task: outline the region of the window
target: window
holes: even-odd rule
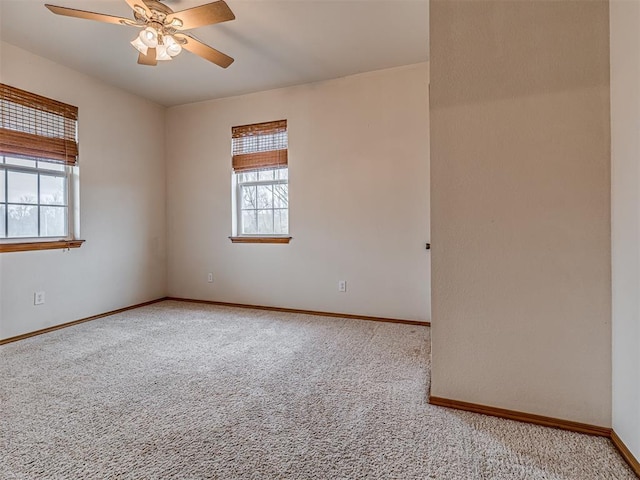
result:
[[[239,204],[238,222],[240,226],[239,233],[243,235],[288,235],[288,168],[258,170],[243,172],[236,174]]]
[[[73,180],[77,173],[78,148],[76,139],[77,121],[77,108],[0,83],[0,252],[54,248],[67,248],[80,246],[81,241],[74,241]]]
[[[232,154],[234,202],[234,235],[231,239],[238,242],[248,242],[252,241],[286,243],[290,240],[289,233],[288,170],[288,137],[286,120],[232,127]]]
[[[0,238],[20,238],[43,237],[64,238],[68,236],[68,178],[65,166],[43,161],[30,160],[8,157],[1,157],[0,164],[0,216]]]

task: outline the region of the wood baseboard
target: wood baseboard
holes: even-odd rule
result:
[[[42,329],[16,336],[4,339],[0,339],[0,345],[1,345],[17,341],[58,330],[101,318],[109,316],[145,306],[160,302],[165,300],[165,297],[129,306],[104,313],[69,322]]]
[[[90,321],[142,307],[167,300],[225,306],[283,312],[304,314],[355,319],[407,324],[421,326],[430,326],[430,322],[387,318],[335,313],[293,309],[277,307],[261,306],[220,302],[204,300],[188,299],[172,297],[163,297],[154,300],[137,304],[111,311],[85,318],[65,323],[4,339],[0,339],[0,345],[17,341],[69,327]]]
[[[278,307],[254,305],[230,303],[206,300],[189,299],[176,297],[166,297],[166,300],[214,305],[263,310],[290,313],[313,315],[318,316],[335,317],[353,319],[374,321],[414,325],[421,326],[430,326],[430,322],[422,321],[399,319],[380,317],[365,316],[361,315],[326,312]]]
[[[550,417],[488,406],[433,396],[429,396],[429,403],[434,405],[467,411],[513,420],[562,429],[585,434],[610,437],[612,429],[608,428]]]
[[[640,478],[640,463],[631,452],[613,429],[611,432],[611,440],[613,444],[637,476]]]

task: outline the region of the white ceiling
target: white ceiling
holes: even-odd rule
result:
[[[235,58],[235,62],[226,70],[185,51],[170,62],[164,62],[154,68],[137,65],[137,53],[129,43],[139,32],[136,28],[54,15],[44,7],[46,3],[131,18],[131,8],[122,0],[0,0],[0,39],[161,104],[168,106],[335,78],[357,73],[426,61],[428,57],[428,0],[226,0],[236,16],[234,21],[190,30],[198,39]],[[166,0],[166,4],[176,11],[207,3],[207,0]]]

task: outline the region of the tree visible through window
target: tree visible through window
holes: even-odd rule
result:
[[[279,235],[288,234],[288,167],[242,172],[237,175],[238,198],[240,199],[240,233],[246,235],[268,235],[272,234]]]

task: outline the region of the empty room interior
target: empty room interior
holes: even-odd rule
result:
[[[0,0],[0,479],[146,478],[297,479],[640,479],[640,0],[627,0],[162,0]]]

